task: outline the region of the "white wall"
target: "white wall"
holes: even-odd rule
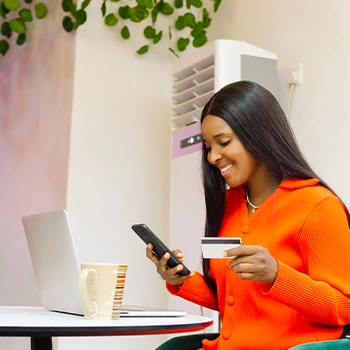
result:
[[[301,62],[304,69],[304,83],[296,88],[292,103],[290,119],[301,148],[307,158],[313,167],[338,193],[348,206],[350,206],[350,188],[348,182],[350,175],[350,163],[347,155],[350,149],[349,127],[350,123],[348,103],[350,92],[350,47],[348,43],[350,32],[350,23],[348,19],[350,4],[349,0],[247,0],[231,0],[222,2],[221,7],[208,31],[211,40],[219,38],[245,41],[278,54],[279,100],[284,110],[286,109],[288,94],[287,76],[289,67]]]
[[[145,56],[140,57],[134,52],[142,45],[142,40],[123,41],[118,31],[105,27],[98,2],[92,2],[88,9],[89,20],[77,33],[76,50],[75,79],[67,205],[80,262],[116,262],[129,263],[123,303],[166,307],[167,295],[164,283],[156,273],[154,265],[145,256],[145,245],[130,228],[133,223],[146,222],[166,243],[168,239],[169,219],[170,141],[171,91],[171,72],[173,59],[166,46],[155,47]],[[61,349],[73,349],[84,346],[84,349],[153,349],[165,340],[165,336],[149,336],[145,337],[123,337],[75,339],[59,339]]]

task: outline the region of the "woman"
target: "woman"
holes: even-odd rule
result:
[[[202,172],[206,204],[206,217],[205,236],[242,237],[242,246],[224,252],[228,259],[203,259],[203,276],[196,271],[186,278],[177,274],[183,265],[170,269],[166,268],[167,254],[158,261],[152,253],[151,246],[147,248],[147,256],[157,264],[157,271],[167,283],[168,290],[173,294],[208,308],[219,311],[222,322],[220,335],[215,341],[203,340],[203,349],[287,349],[298,344],[340,338],[344,325],[350,323],[350,251],[349,212],[332,190],[309,166],[299,149],[284,113],[273,95],[255,82],[241,81],[226,86],[216,93],[204,107],[201,118],[203,142]],[[177,257],[182,258],[181,252],[176,250]]]

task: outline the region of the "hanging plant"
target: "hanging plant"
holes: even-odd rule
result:
[[[17,35],[16,42],[17,45],[23,45],[26,40],[27,28],[30,22],[32,22],[34,17],[40,20],[46,17],[48,10],[47,6],[42,2],[37,2],[33,9],[26,7],[17,0],[3,0],[0,4],[0,18],[1,32],[2,38],[0,35],[0,53],[4,56],[10,48],[10,39],[13,35]],[[24,0],[25,4],[31,4],[33,0]]]
[[[168,39],[172,40],[174,32],[179,35],[175,47],[168,47],[175,56],[179,57],[178,53],[184,51],[190,43],[197,48],[203,46],[207,41],[206,30],[210,25],[211,21],[210,12],[203,4],[203,0],[172,0],[171,3],[164,0],[136,0],[135,5],[131,7],[122,0],[102,0],[101,13],[106,26],[118,28],[123,39],[127,40],[132,37],[131,30],[133,23],[147,23],[144,28],[143,33],[147,43],[137,50],[138,54],[142,55],[148,52],[150,47],[158,43],[163,39],[165,30],[156,28],[157,19],[162,15],[171,18],[172,23],[167,26]],[[40,19],[45,18],[48,12],[47,6],[42,2],[37,2],[33,9],[24,5],[18,0],[1,0],[0,15],[3,20],[1,24],[0,53],[4,56],[10,48],[10,39],[13,33],[17,34],[16,45],[23,45],[26,40],[27,25],[35,18]],[[79,8],[74,0],[61,0],[61,6],[65,13],[62,24],[65,31],[70,32],[76,30],[87,21],[86,9],[92,0],[84,0]],[[210,0],[214,13],[218,10],[222,0]],[[27,4],[31,4],[33,0],[23,0]]]

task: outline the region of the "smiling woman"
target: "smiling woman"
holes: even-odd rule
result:
[[[210,309],[219,311],[222,323],[221,334],[214,340],[203,340],[202,349],[254,349],[258,350],[287,349],[299,344],[340,338],[346,324],[350,323],[350,276],[348,272],[350,258],[349,211],[332,190],[310,167],[300,151],[286,117],[273,95],[259,84],[247,80],[223,86],[207,103],[203,109],[201,118],[203,142],[202,159],[202,173],[206,205],[205,237],[240,238],[243,245],[224,251],[225,259],[203,259],[203,275],[197,272],[185,277],[179,276],[176,268],[166,269],[167,255],[158,260],[158,272],[165,281],[170,293]],[[179,257],[183,258],[180,250],[174,250]],[[150,249],[147,257],[154,259]]]
[[[136,51],[140,55],[147,53],[151,45],[155,45],[162,40],[165,29],[156,29],[156,23],[159,16],[169,17],[170,21],[166,26],[167,35],[171,41],[174,32],[184,33],[177,39],[176,47],[168,47],[175,56],[179,57],[178,53],[185,50],[190,43],[197,48],[203,46],[207,41],[206,31],[211,23],[211,12],[217,12],[222,0],[211,0],[212,7],[208,10],[204,5],[202,0],[176,0],[169,2],[162,0],[136,0],[125,3],[119,0],[101,0],[101,11],[106,27],[119,27],[121,37],[126,40],[131,38],[130,23],[147,23],[143,33],[148,42]],[[0,54],[5,55],[10,47],[10,39],[13,33],[17,36],[16,45],[23,45],[27,38],[27,27],[33,20],[33,12],[38,20],[45,18],[48,12],[48,8],[44,3],[31,0],[24,0],[24,5],[18,0],[2,0],[0,8],[0,20],[2,40],[0,36]],[[75,0],[61,0],[61,6],[65,13],[62,23],[65,31],[70,32],[76,30],[87,21],[88,16],[86,10],[92,0],[83,0],[80,7]]]
[[[217,167],[220,171],[228,186],[233,187],[237,187],[246,183],[248,179],[255,175],[259,171],[259,167],[264,167],[264,164],[258,161],[257,157],[247,151],[242,143],[229,126],[223,119],[209,114],[203,121],[202,126],[202,134],[208,161],[211,165]]]

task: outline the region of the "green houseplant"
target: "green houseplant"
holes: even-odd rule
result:
[[[206,31],[211,23],[211,9],[215,13],[219,8],[222,0],[210,0],[210,9],[204,5],[203,0],[136,0],[132,6],[130,1],[124,0],[100,0],[101,4],[101,15],[106,26],[115,27],[119,30],[122,38],[128,41],[132,36],[132,25],[137,24],[144,25],[143,34],[147,43],[137,50],[138,55],[142,55],[148,52],[149,48],[162,40],[166,32],[170,41],[175,33],[177,38],[175,47],[169,47],[170,51],[179,58],[178,53],[185,50],[191,43],[195,47],[202,47],[207,41]],[[16,45],[23,45],[26,41],[27,29],[35,19],[40,20],[46,18],[49,10],[45,2],[32,0],[0,0],[0,24],[1,28],[0,43],[0,52],[4,57],[10,48],[12,35],[16,36]],[[76,30],[87,21],[86,8],[90,5],[91,0],[83,0],[80,6],[73,0],[61,0],[61,5],[64,12],[62,23],[65,32],[71,32]],[[155,25],[161,15],[169,18],[166,29],[156,29]]]
[[[0,42],[0,54],[5,55],[10,47],[10,39],[13,35],[17,35],[16,41],[17,45],[22,45],[26,42],[27,28],[28,26],[35,18],[40,20],[46,17],[48,10],[47,6],[42,2],[37,2],[33,8],[28,7],[32,2],[32,0],[24,0],[25,5],[18,0],[2,0],[0,4],[0,25],[1,29]]]

